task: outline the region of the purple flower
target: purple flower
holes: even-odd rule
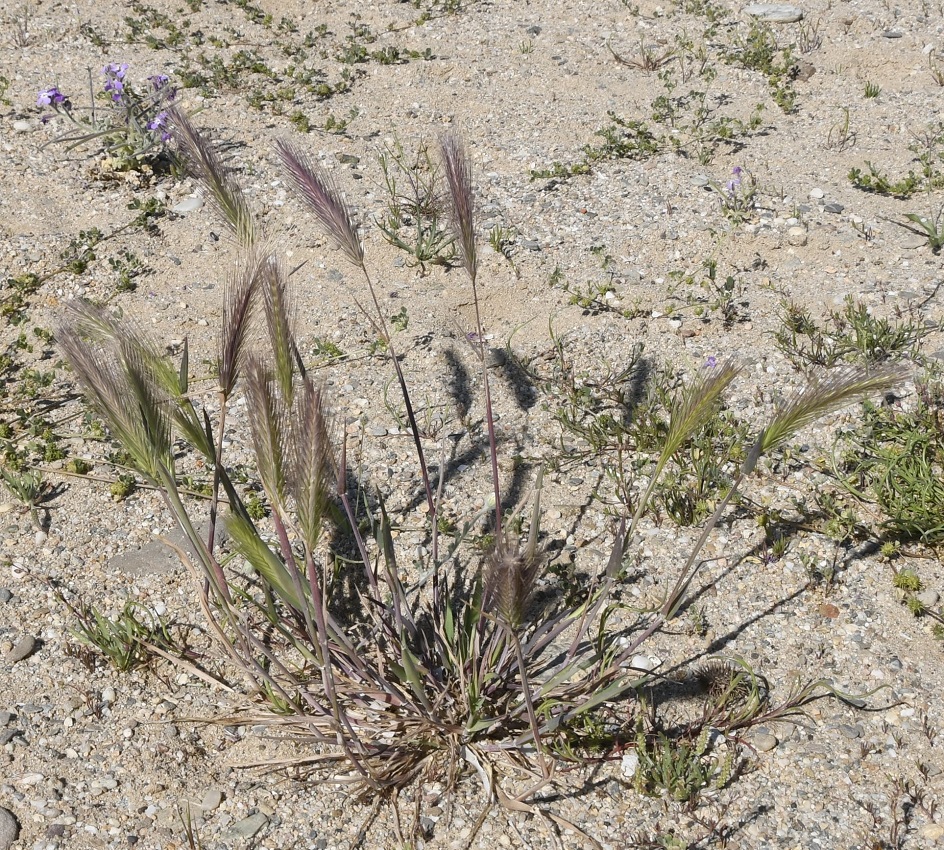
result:
[[[106,79],[104,90],[111,93],[113,101],[118,102],[122,100],[124,89],[124,79],[129,65],[126,63],[111,63],[103,67],[102,72]]]
[[[155,91],[160,91],[167,85],[170,79],[168,75],[164,74],[159,74],[148,77],[148,80]]]
[[[716,356],[712,355],[706,359],[705,364],[705,368],[712,369],[716,367],[718,362]]]
[[[169,141],[171,135],[167,127],[168,117],[168,112],[162,111],[155,116],[152,120],[147,123],[147,129],[154,131],[161,130],[160,140],[163,142]]]
[[[71,105],[68,98],[60,92],[57,86],[52,86],[40,92],[37,98],[37,106],[41,107],[48,106],[61,107],[68,109]]]
[[[103,68],[102,72],[105,76],[119,81],[123,80],[129,66],[127,63],[110,63]]]

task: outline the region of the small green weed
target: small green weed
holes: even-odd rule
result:
[[[600,162],[611,160],[645,160],[657,154],[660,149],[660,143],[644,122],[622,118],[612,111],[607,111],[610,123],[595,132],[603,141],[598,145],[586,145],[583,150],[583,158],[567,166],[557,161],[549,168],[531,170],[531,179],[554,178],[559,180],[590,173],[594,165]]]
[[[709,750],[711,730],[706,726],[694,741],[685,739],[673,740],[661,732],[647,735],[640,727],[636,740],[635,752],[638,762],[633,781],[636,791],[652,796],[660,796],[664,793],[671,799],[681,802],[690,801],[706,788],[723,788],[732,777],[736,750],[730,746],[723,755],[713,755]]]
[[[717,260],[709,259],[704,264],[705,275],[685,274],[680,271],[671,271],[668,276],[673,282],[670,291],[670,297],[682,301],[682,307],[670,306],[669,314],[688,309],[697,317],[707,322],[712,314],[720,316],[724,328],[729,329],[737,323],[747,320],[746,309],[749,305],[745,297],[745,286],[734,274],[727,275],[721,280],[717,279]]]
[[[870,99],[878,98],[881,93],[881,88],[876,84],[870,81],[866,81],[864,89],[864,94],[865,98]]]
[[[45,485],[41,473],[34,471],[13,470],[6,467],[0,467],[0,476],[9,492],[25,506],[32,509],[41,498],[45,490]]]
[[[841,310],[830,310],[822,327],[814,321],[809,310],[788,300],[782,303],[782,326],[774,335],[775,345],[797,369],[804,370],[812,366],[830,367],[843,362],[875,363],[917,356],[920,341],[937,329],[909,318],[897,321],[874,316],[867,306],[848,295]]]
[[[734,224],[740,224],[752,219],[754,215],[757,190],[755,179],[748,170],[736,165],[732,170],[731,175],[722,188],[717,182],[710,182],[708,187],[720,197],[722,211],[726,218]]]
[[[455,238],[442,215],[440,203],[440,181],[441,175],[439,163],[432,157],[427,144],[421,144],[412,155],[407,153],[398,141],[385,147],[379,158],[379,162],[387,195],[387,212],[377,224],[385,240],[413,257],[423,270],[427,263],[449,265],[455,256]]]
[[[908,149],[915,154],[915,159],[920,167],[918,171],[910,168],[906,175],[896,178],[892,178],[868,161],[864,163],[869,173],[864,173],[858,168],[851,168],[848,177],[853,186],[864,191],[903,199],[908,198],[920,191],[930,192],[944,187],[944,123],[939,121],[938,125],[930,125],[924,132],[914,135]]]
[[[121,673],[151,663],[157,656],[153,648],[179,654],[177,644],[171,632],[169,622],[141,602],[128,600],[114,619],[108,617],[95,607],[81,602],[74,604],[67,601],[60,593],[60,599],[66,603],[79,621],[72,634],[85,645],[96,649]]]
[[[134,475],[130,473],[120,474],[110,487],[110,493],[114,501],[122,501],[130,496],[136,490],[136,479]]]
[[[772,29],[769,24],[754,20],[746,36],[738,36],[733,45],[725,50],[723,59],[728,63],[749,70],[757,71],[766,77],[771,97],[784,113],[790,114],[796,110],[796,93],[793,86],[794,72],[794,63],[791,47],[780,47]]]
[[[849,491],[863,501],[876,503],[887,518],[883,524],[885,533],[901,539],[937,544],[944,540],[944,484],[940,471],[944,466],[944,390],[938,378],[925,378],[918,383],[917,396],[913,407],[906,411],[893,407],[864,404],[862,422],[840,438],[835,474]]]
[[[847,148],[855,144],[856,138],[855,132],[850,129],[850,112],[848,107],[842,107],[842,118],[835,124],[830,129],[827,136],[826,147],[841,152]]]
[[[914,227],[899,223],[903,227],[919,235],[927,237],[928,245],[933,253],[938,254],[944,246],[944,206],[931,218],[912,213],[905,214],[905,218],[915,225]]]
[[[312,354],[329,362],[336,362],[342,360],[347,356],[341,348],[331,341],[320,337],[315,337],[311,342]]]

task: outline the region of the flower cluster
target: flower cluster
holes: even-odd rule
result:
[[[102,68],[101,73],[104,78],[104,92],[97,95],[107,97],[109,108],[96,108],[74,111],[68,98],[55,86],[44,89],[37,96],[37,107],[50,107],[70,120],[78,129],[66,133],[54,141],[68,141],[73,147],[95,140],[103,142],[112,160],[121,163],[123,167],[134,168],[147,155],[153,155],[159,147],[170,140],[170,106],[176,99],[177,91],[168,75],[161,73],[147,77],[147,86],[135,87],[128,77],[129,63],[112,62]],[[45,123],[53,116],[43,115],[41,120]]]
[[[123,97],[125,86],[124,79],[129,65],[126,63],[110,63],[103,68],[102,72],[106,79],[104,88],[106,92],[110,93],[113,101],[117,103],[121,102]]]

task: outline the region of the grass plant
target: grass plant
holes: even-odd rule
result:
[[[488,546],[465,545],[463,533],[447,541],[438,515],[445,480],[441,469],[431,472],[401,356],[383,310],[354,218],[332,181],[295,145],[281,141],[276,148],[290,186],[364,282],[350,297],[381,340],[401,394],[426,506],[428,556],[413,587],[407,586],[389,509],[379,495],[353,488],[345,441],[332,427],[327,393],[304,363],[295,339],[291,292],[277,249],[254,215],[241,188],[210,142],[179,112],[171,118],[181,158],[203,186],[238,246],[238,261],[228,280],[219,340],[217,414],[212,415],[190,389],[187,346],[173,366],[139,328],[99,306],[76,301],[58,330],[58,340],[88,400],[145,481],[159,489],[194,551],[177,551],[191,573],[211,635],[256,696],[249,712],[260,721],[311,745],[295,758],[268,764],[367,789],[388,799],[414,780],[436,776],[450,787],[465,770],[478,774],[488,798],[512,809],[544,815],[564,826],[573,826],[535,802],[535,794],[555,782],[560,764],[588,758],[582,731],[599,726],[600,712],[621,701],[633,702],[649,675],[631,664],[636,653],[682,611],[700,568],[700,551],[761,456],[780,447],[798,430],[845,405],[880,392],[904,378],[898,366],[850,366],[817,376],[783,402],[754,438],[746,441],[730,478],[657,610],[641,614],[623,642],[611,624],[624,565],[638,544],[639,522],[680,451],[710,421],[741,367],[711,360],[676,388],[649,473],[627,502],[608,558],[579,594],[537,598],[546,560],[540,527],[542,472],[535,473],[529,520],[506,505],[485,330],[480,311],[480,282],[471,162],[456,136],[442,137],[437,156],[457,263],[469,281],[475,317],[465,336],[479,367],[492,495],[485,509]],[[224,451],[227,408],[238,392],[245,392],[258,474],[270,513],[265,525],[253,515],[231,478]],[[697,744],[675,752],[670,773],[663,771],[665,744],[657,735],[641,751],[675,797],[724,778],[730,770]],[[792,690],[786,709],[771,709],[755,674],[748,673],[758,696],[716,708],[710,721],[735,731],[761,718],[786,717],[816,695],[841,693],[822,681]],[[198,455],[213,471],[209,530],[200,535],[175,471],[182,445]],[[225,521],[236,560],[249,567],[248,577],[221,553],[217,527],[224,493],[228,504]],[[355,564],[356,599],[346,598],[332,578],[344,563]]]

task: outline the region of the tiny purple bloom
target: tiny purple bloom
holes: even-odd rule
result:
[[[150,130],[156,130],[165,126],[169,114],[165,111],[162,111],[155,116],[152,120],[148,122],[147,127]]]
[[[62,106],[68,109],[70,104],[68,98],[60,92],[57,86],[52,86],[40,92],[37,98],[37,106]]]
[[[159,91],[165,87],[169,83],[170,77],[165,74],[159,74],[148,77],[148,79],[155,91]]]
[[[716,356],[712,355],[707,358],[705,364],[705,368],[712,369],[716,367],[718,362]]]

